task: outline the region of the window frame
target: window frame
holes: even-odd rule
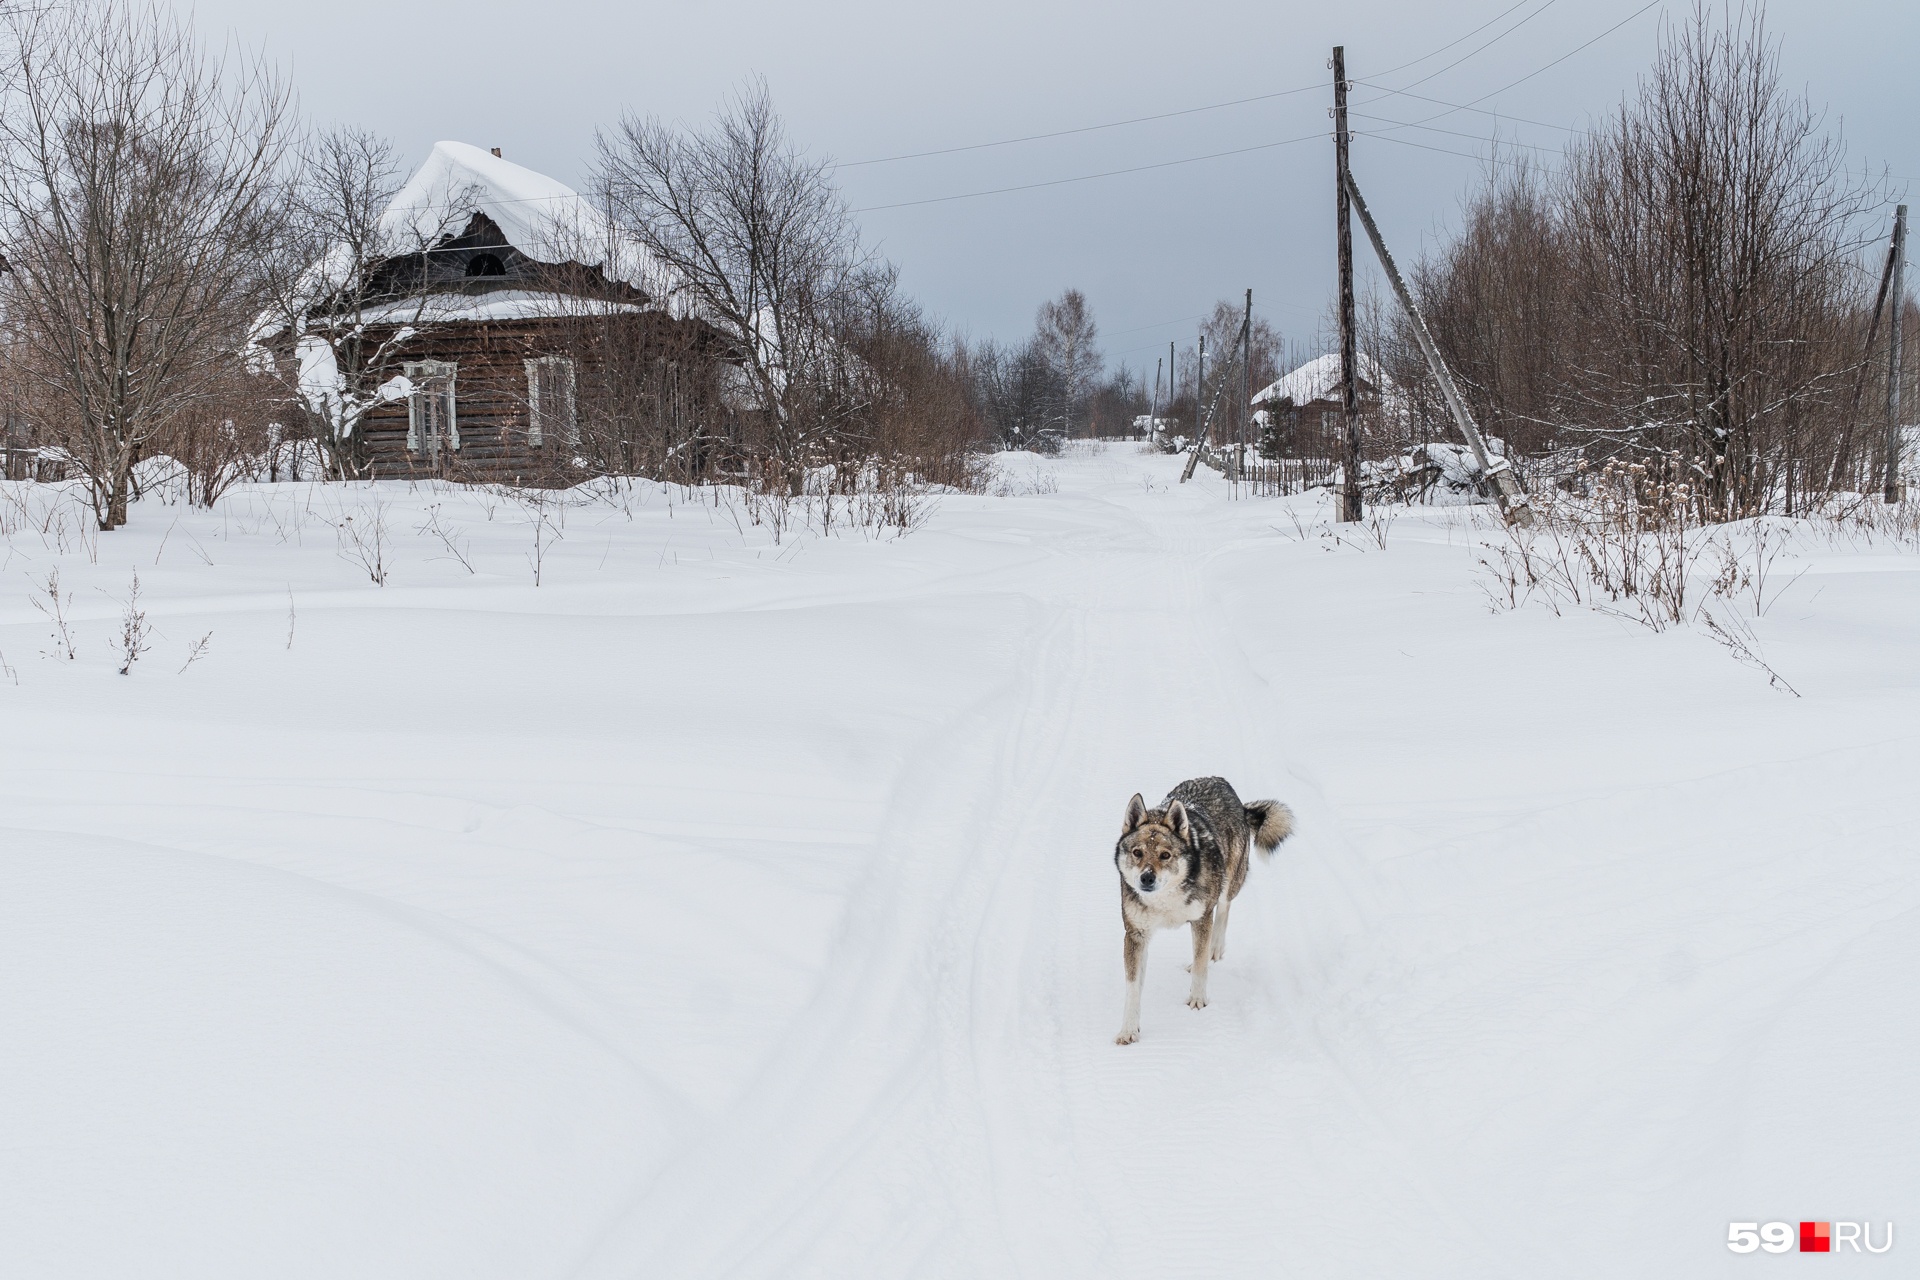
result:
[[[575,361],[567,356],[549,355],[527,358],[524,362],[528,386],[528,416],[527,439],[529,447],[540,448],[550,443],[567,448],[577,447],[580,441],[576,394],[577,378]],[[557,414],[552,402],[557,396],[559,402]]]
[[[424,360],[405,364],[402,371],[415,388],[407,398],[408,404],[407,448],[410,453],[434,455],[427,446],[426,434],[422,430],[422,420],[426,397],[445,391],[446,446],[457,453],[461,446],[457,420],[457,404],[456,385],[458,363],[453,361]]]

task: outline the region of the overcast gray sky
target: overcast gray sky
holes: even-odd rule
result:
[[[287,64],[310,118],[367,125],[393,137],[414,164],[438,138],[502,147],[508,158],[579,185],[592,159],[594,129],[629,110],[698,124],[747,76],[764,75],[797,140],[847,163],[1070,129],[1299,89],[1294,95],[1022,144],[842,168],[837,173],[870,238],[903,267],[906,284],[934,314],[974,336],[1021,337],[1040,301],[1074,285],[1090,296],[1109,357],[1146,365],[1216,300],[1254,288],[1256,308],[1292,340],[1313,338],[1334,276],[1328,49],[1345,44],[1350,76],[1461,104],[1539,72],[1479,104],[1541,125],[1457,111],[1420,130],[1355,140],[1354,168],[1390,240],[1406,258],[1453,215],[1491,135],[1553,148],[1571,127],[1616,104],[1652,58],[1662,20],[1686,15],[1688,0],[1613,0],[1354,0],[1249,0],[1183,5],[1006,0],[920,6],[852,0],[714,4],[459,0],[333,0],[323,7],[204,0],[195,8],[206,35],[234,34]],[[1853,162],[1920,178],[1920,5],[1910,0],[1774,0],[1767,24],[1782,39],[1785,71],[1845,134]],[[1363,87],[1353,95],[1365,115],[1419,121],[1445,108]],[[880,207],[1149,165],[1164,168],[976,198]],[[1165,162],[1256,146],[1243,154],[1169,165]]]

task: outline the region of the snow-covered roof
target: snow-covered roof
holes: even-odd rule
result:
[[[574,262],[599,269],[611,280],[631,285],[678,315],[680,300],[674,278],[648,250],[567,185],[466,143],[442,140],[396,194],[381,217],[380,232],[390,256],[419,252],[464,231],[476,212],[494,221],[511,245],[532,260],[550,264]],[[314,303],[347,284],[353,264],[351,251],[344,245],[336,246],[309,270],[300,288],[302,297]]]
[[[618,313],[642,313],[652,308],[636,303],[608,302],[551,293],[517,290],[498,290],[475,295],[445,293],[369,306],[354,319],[363,324],[441,324],[459,322],[491,322],[542,318],[595,317]]]
[[[573,261],[600,268],[609,276],[658,297],[671,291],[664,272],[647,251],[567,185],[464,142],[441,141],[394,198],[383,217],[382,230],[401,243],[424,244],[463,231],[473,212],[483,213],[498,225],[511,245],[533,260],[555,264]]]
[[[1254,395],[1252,401],[1255,406],[1289,400],[1296,405],[1303,405],[1319,400],[1341,398],[1341,358],[1336,352],[1311,360],[1275,381]],[[1391,380],[1386,378],[1377,361],[1362,352],[1358,357],[1357,378],[1377,391],[1391,391]]]

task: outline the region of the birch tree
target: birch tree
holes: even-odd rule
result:
[[[1083,418],[1082,407],[1105,362],[1097,346],[1097,325],[1085,297],[1079,290],[1069,288],[1057,299],[1042,304],[1037,313],[1033,350],[1051,367],[1057,381],[1059,401],[1052,417],[1066,436],[1072,436]]]

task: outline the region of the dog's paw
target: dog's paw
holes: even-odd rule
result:
[[[1224,948],[1211,951],[1210,958],[1210,963],[1220,963],[1224,958]]]
[[[1190,1008],[1197,1009],[1205,1008],[1209,1002],[1204,994],[1194,994],[1189,996],[1187,1003]]]
[[[1115,1044],[1123,1046],[1135,1043],[1139,1037],[1138,1028],[1124,1030],[1116,1036]]]

